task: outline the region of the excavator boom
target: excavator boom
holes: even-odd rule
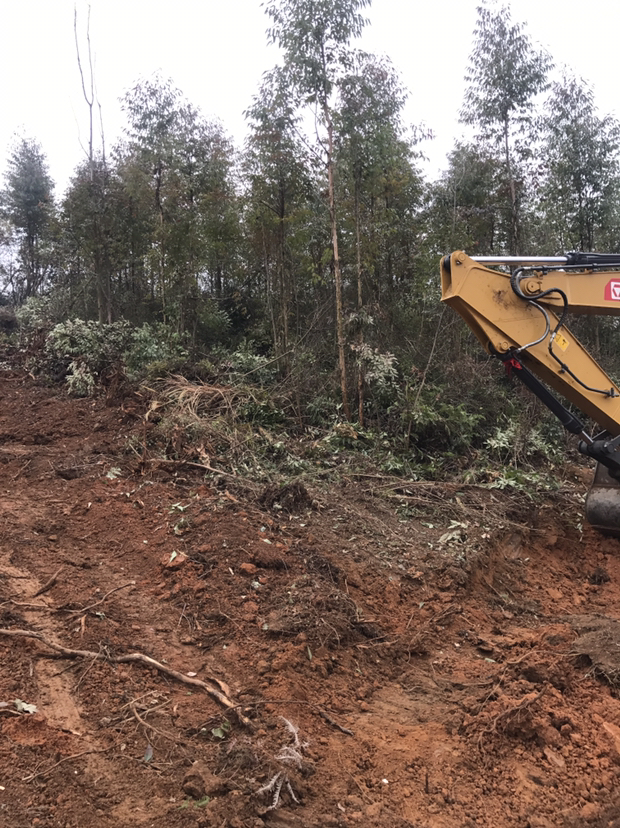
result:
[[[620,534],[620,389],[565,325],[567,313],[620,315],[620,272],[609,269],[620,266],[620,257],[613,254],[590,254],[572,253],[559,257],[485,257],[474,259],[459,251],[441,259],[442,299],[460,314],[487,351],[498,359],[551,409],[569,431],[580,436],[579,450],[595,458],[600,465],[587,499],[586,512],[589,521],[598,528]],[[555,391],[601,426],[603,434],[591,436],[578,418],[548,389]],[[493,268],[489,264],[512,268],[512,272]]]

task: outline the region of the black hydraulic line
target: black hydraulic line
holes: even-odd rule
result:
[[[516,269],[511,276],[510,282],[515,295],[537,308],[549,323],[549,318],[544,307],[539,304],[539,300],[552,294],[557,294],[562,298],[563,307],[557,324],[551,333],[548,348],[549,354],[558,364],[563,372],[567,374],[584,389],[590,392],[601,394],[607,397],[614,397],[618,396],[613,388],[609,389],[599,389],[589,386],[576,376],[570,368],[553,351],[553,342],[555,335],[563,327],[565,319],[568,314],[568,299],[565,293],[559,288],[550,288],[537,294],[529,296],[523,293],[520,287],[520,279],[526,269],[522,267]],[[603,255],[616,256],[620,265],[620,255],[612,254],[567,254],[571,255],[582,255],[586,256],[595,255],[605,256]],[[523,351],[542,340],[540,340],[521,347],[518,351]]]
[[[566,254],[567,265],[572,266],[576,265],[590,267],[611,267],[616,266],[620,267],[620,254],[606,254],[593,252],[589,253],[573,251]]]

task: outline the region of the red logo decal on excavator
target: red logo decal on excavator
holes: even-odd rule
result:
[[[604,298],[608,301],[620,301],[620,280],[613,279],[608,282],[605,288],[605,293]]]

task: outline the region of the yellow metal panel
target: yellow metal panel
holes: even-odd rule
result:
[[[504,353],[536,341],[545,335],[546,323],[540,311],[516,295],[511,286],[509,274],[483,266],[460,251],[450,256],[449,267],[441,260],[442,299],[460,314],[487,351]],[[545,382],[613,435],[620,434],[620,390],[565,325],[561,327],[553,343],[553,351],[584,384],[595,389],[613,390],[617,398],[587,390],[566,373],[549,352],[549,336],[520,354],[520,359]],[[566,292],[570,311],[574,313],[614,313],[620,316],[620,275],[609,271],[604,273],[550,273],[539,277],[543,291],[556,286]],[[544,299],[553,331],[559,320],[555,311],[562,307],[560,301]]]

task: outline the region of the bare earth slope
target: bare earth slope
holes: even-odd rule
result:
[[[620,669],[620,542],[580,529],[580,488],[532,503],[481,489],[419,484],[401,493],[409,518],[366,481],[311,488],[312,505],[292,491],[284,509],[271,508],[230,479],[228,488],[203,479],[199,470],[170,466],[144,472],[125,441],[143,428],[137,406],[106,407],[103,401],[75,401],[2,365],[0,391],[0,826],[203,826],[227,828],[270,826],[360,826],[455,828],[470,826],[620,826],[620,701],[615,695]],[[121,660],[130,653],[142,653],[157,663]],[[83,655],[52,650],[50,642]]]

